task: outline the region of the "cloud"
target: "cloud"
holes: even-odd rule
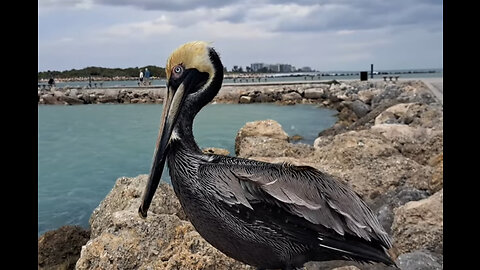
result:
[[[203,0],[185,0],[169,1],[147,0],[95,0],[96,3],[106,5],[121,6],[125,5],[132,6],[142,9],[147,10],[179,11],[196,9],[197,8],[216,8],[230,5],[238,1],[211,0],[207,1]]]
[[[38,0],[39,8],[70,8],[87,9],[91,8],[95,0]]]
[[[176,27],[168,22],[166,16],[162,16],[154,20],[129,23],[116,24],[104,29],[98,30],[96,34],[103,39],[133,39],[153,37],[159,35],[163,35],[171,33]]]
[[[316,69],[340,69],[347,66],[356,69],[369,62],[385,65],[392,63],[409,66],[421,65],[421,61],[427,57],[431,67],[442,65],[443,15],[442,1],[414,0],[395,1],[373,0],[311,0],[295,1],[277,0],[196,1],[192,0],[171,2],[167,1],[128,0],[39,0],[39,69],[43,68],[54,69],[53,65],[60,65],[66,69],[75,65],[79,68],[90,65],[99,65],[115,67],[138,66],[150,64],[162,65],[170,52],[180,44],[193,40],[213,41],[223,55],[222,59],[229,68],[234,65],[247,65],[253,62],[288,63],[298,66],[310,66]],[[40,12],[41,8],[50,10],[48,14]]]

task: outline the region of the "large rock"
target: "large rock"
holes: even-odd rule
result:
[[[325,98],[326,96],[324,90],[325,89],[319,88],[311,88],[313,89],[308,89],[304,90],[304,97],[310,99],[316,99]]]
[[[378,94],[382,91],[379,89],[371,88],[369,89],[363,90],[358,92],[358,99],[364,103],[370,105],[372,100],[374,96]]]
[[[276,139],[282,141],[288,142],[289,138],[287,133],[284,131],[279,123],[273,120],[264,120],[260,121],[248,122],[238,131],[235,141],[235,152],[237,156],[240,149],[240,145],[245,138],[250,137],[266,137],[272,139]]]
[[[299,93],[295,92],[291,92],[289,93],[283,94],[281,98],[282,101],[292,101],[297,102],[302,100],[302,96]]]
[[[419,103],[401,103],[390,107],[380,114],[375,120],[375,125],[382,124],[404,124],[417,127],[443,129],[443,110],[441,107]]]
[[[237,90],[239,89],[234,87],[228,86],[223,86],[220,90],[216,97],[215,97],[213,101],[215,102],[228,103],[238,103],[240,99],[241,93]]]
[[[126,210],[130,210],[136,213],[141,203],[141,198],[148,179],[148,175],[140,175],[134,178],[122,177],[117,180],[113,188],[107,196],[93,212],[89,221],[92,232],[92,238],[99,236],[102,232],[111,230],[113,226],[112,214],[118,211]],[[153,199],[148,213],[177,215],[181,219],[186,219],[185,215],[170,185],[164,182],[160,182]]]
[[[99,103],[118,103],[119,99],[119,91],[121,90],[113,89],[107,89],[105,90],[100,92],[98,100]]]
[[[297,158],[307,156],[313,153],[314,149],[310,145],[302,144],[293,144],[288,142],[284,140],[269,138],[269,137],[260,136],[258,137],[247,137],[242,140],[239,147],[238,157],[246,158],[257,157],[295,157]]]
[[[393,210],[398,207],[403,205],[408,202],[412,201],[416,201],[427,198],[430,194],[426,190],[421,190],[411,187],[400,186],[396,189],[380,195],[373,203],[371,207],[378,219],[380,223],[386,231],[387,233],[391,234],[391,228],[394,218],[394,214]]]
[[[78,98],[69,96],[61,96],[63,97],[59,97],[59,100],[64,102],[65,103],[69,105],[77,105],[84,104],[84,101]]]
[[[76,262],[80,256],[81,247],[89,240],[90,231],[84,229],[78,226],[65,225],[55,230],[49,231],[40,236],[38,240],[38,269],[41,270],[54,269],[61,270],[74,269]]]
[[[403,155],[414,160],[420,164],[424,165],[428,165],[430,159],[433,157],[443,153],[443,130],[438,130],[431,128],[426,128],[419,126],[416,127],[411,125],[401,124],[377,124],[371,127],[372,132],[380,134],[384,137]]]
[[[383,194],[400,186],[407,186],[419,189],[428,189],[429,183],[432,173],[432,168],[428,166],[424,166],[419,164],[413,160],[402,155],[385,137],[367,130],[351,131],[334,136],[320,137],[315,141],[315,154],[308,158],[309,162],[315,163],[317,168],[344,180],[368,202]]]
[[[246,104],[251,103],[253,102],[252,97],[246,96],[241,96],[239,100],[239,103],[242,104]]]
[[[443,255],[430,252],[426,250],[419,250],[414,252],[406,253],[401,255],[397,258],[396,263],[401,270],[443,270]]]
[[[403,92],[399,95],[397,99],[401,100],[403,102],[417,102],[425,104],[431,104],[438,103],[434,96],[425,84],[424,82],[420,81],[406,81],[401,83],[403,88]]]
[[[418,201],[409,202],[402,206],[394,210],[395,214],[394,220],[392,227],[394,241],[394,245],[400,253],[411,252],[420,249],[426,249],[436,253],[443,254],[443,189],[428,198]]]
[[[372,108],[374,108],[380,105],[381,104],[397,98],[402,92],[402,87],[393,83],[388,83],[385,87],[382,92],[372,98],[371,103]]]
[[[112,190],[93,213],[90,222],[92,230],[92,236],[86,245],[82,247],[81,255],[76,265],[76,269],[210,269],[254,269],[228,257],[210,245],[195,231],[193,226],[186,220],[178,202],[170,185],[162,182],[154,197],[146,219],[140,218],[138,212],[142,192],[147,180],[147,175],[141,175],[134,178],[119,178]]]
[[[443,188],[443,152],[431,158],[429,162],[429,165],[433,167],[434,169],[431,180],[429,184],[429,189],[434,192],[436,192]]]
[[[227,150],[222,148],[209,147],[201,149],[203,150],[201,151],[206,154],[211,154],[222,155],[229,156],[230,154],[231,153]]]
[[[53,105],[65,105],[65,102],[61,100],[60,101],[58,97],[48,94],[44,94],[39,98],[39,102],[40,104]]]
[[[370,110],[370,106],[366,104],[360,100],[356,100],[351,103],[350,108],[356,115],[359,119],[360,118],[366,115]]]
[[[389,140],[394,141],[399,141],[402,143],[408,143],[423,142],[427,140],[428,138],[432,136],[433,130],[431,129],[420,127],[413,127],[408,125],[402,124],[377,124],[371,127],[372,132],[377,132],[379,133]]]

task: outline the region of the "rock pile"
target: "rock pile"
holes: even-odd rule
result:
[[[390,251],[394,256],[399,267],[403,270],[443,268],[443,106],[437,103],[421,82],[410,81],[401,83],[381,82],[356,82],[326,85],[285,86],[280,90],[267,87],[251,89],[227,89],[219,94],[215,101],[241,103],[261,102],[298,103],[319,103],[339,111],[339,121],[334,127],[321,133],[313,145],[292,144],[288,135],[276,121],[268,120],[247,123],[238,133],[235,142],[235,154],[241,157],[271,162],[288,162],[298,165],[308,165],[323,171],[352,187],[372,208],[383,226],[393,237],[393,247]],[[187,220],[171,187],[163,182],[156,193],[147,220],[140,219],[137,212],[147,175],[141,175],[133,178],[119,178],[112,190],[93,213],[90,220],[91,232],[90,240],[82,247],[81,255],[76,264],[77,269],[254,269],[223,255],[204,240]],[[391,269],[380,264],[364,265],[342,261],[327,262],[313,262],[306,264],[305,269]],[[204,149],[208,153],[223,153],[218,149]]]

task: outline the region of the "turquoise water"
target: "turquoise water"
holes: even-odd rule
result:
[[[142,174],[148,174],[151,165],[153,150],[158,133],[162,105],[146,104],[131,104],[127,105],[111,104],[74,106],[38,106],[38,235],[66,224],[72,224],[88,227],[88,220],[93,210],[109,192],[118,178],[123,176],[132,177]],[[313,105],[280,106],[272,104],[214,104],[204,108],[195,119],[194,128],[194,135],[200,147],[218,147],[228,149],[234,156],[234,142],[237,131],[248,121],[271,119],[278,121],[290,136],[298,134],[304,137],[303,142],[312,144],[320,131],[333,125],[336,120],[335,111],[317,107]],[[166,169],[162,178],[169,181]]]

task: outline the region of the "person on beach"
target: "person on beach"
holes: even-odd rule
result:
[[[147,67],[146,69],[145,67],[145,75],[144,77],[145,81],[145,85],[147,85],[151,84],[150,81],[150,72]]]
[[[139,85],[143,85],[144,74],[142,70],[140,70],[139,79],[140,83],[139,81]]]
[[[55,82],[53,78],[54,77],[50,77],[49,81],[48,82],[49,87],[52,88],[52,86],[55,86]]]

